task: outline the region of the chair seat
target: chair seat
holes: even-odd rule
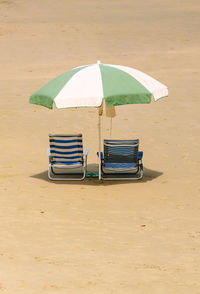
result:
[[[81,167],[83,166],[83,164],[81,161],[75,162],[68,162],[56,161],[52,161],[51,164],[55,166],[60,165],[58,166],[63,166],[67,168],[73,168],[78,167],[76,168]]]
[[[129,169],[136,168],[137,166],[137,164],[135,163],[105,163],[104,166],[105,168],[112,169]]]

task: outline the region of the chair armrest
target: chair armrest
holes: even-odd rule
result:
[[[50,152],[50,148],[47,148],[47,153],[49,161],[50,164],[53,159],[53,157]]]
[[[101,160],[104,160],[103,153],[102,151],[101,154]],[[99,152],[97,152],[97,156],[99,157]]]
[[[50,148],[47,148],[47,155],[50,156]]]
[[[138,160],[141,160],[143,156],[143,151],[138,151]]]
[[[83,153],[84,156],[87,156],[89,152],[90,149],[88,148],[86,148]]]

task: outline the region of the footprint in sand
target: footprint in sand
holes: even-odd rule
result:
[[[5,286],[4,288],[1,282],[0,284],[0,290],[3,290],[1,291],[6,290]]]
[[[49,264],[59,266],[64,264],[66,262],[62,261],[57,261],[51,260],[47,258],[38,257],[34,257],[35,261],[39,262],[43,262]]]
[[[60,290],[65,288],[66,287],[56,285],[54,284],[50,284],[52,285],[48,285],[44,286],[44,289],[47,290],[49,289],[50,291],[50,289],[55,290]]]
[[[148,264],[140,264],[142,265],[138,265],[137,264],[136,269],[147,269],[154,270],[165,271],[167,270],[163,267],[158,265]]]
[[[198,232],[188,232],[189,237],[194,238],[200,237],[200,231],[196,231]]]

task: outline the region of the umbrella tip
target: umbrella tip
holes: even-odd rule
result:
[[[97,64],[100,64],[101,63],[99,59],[97,62]]]

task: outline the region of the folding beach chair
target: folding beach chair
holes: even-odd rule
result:
[[[83,153],[82,134],[74,135],[55,135],[50,134],[49,137],[50,148],[47,150],[49,158],[48,175],[49,179],[54,180],[83,180],[85,177],[87,166],[87,157],[89,150],[87,147]],[[62,176],[63,177],[57,177]]]
[[[143,178],[143,166],[142,162],[143,152],[138,151],[139,145],[139,140],[137,139],[135,140],[104,140],[104,153],[105,154],[101,153],[101,163],[102,179],[107,180],[137,180]]]

